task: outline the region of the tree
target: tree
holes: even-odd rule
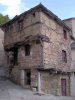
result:
[[[2,16],[4,15],[0,14],[0,25],[1,25],[9,21],[10,20],[8,16],[9,15]]]

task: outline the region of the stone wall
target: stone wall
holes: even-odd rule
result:
[[[46,67],[50,68],[54,68],[52,67],[59,69],[61,69],[65,71],[69,70],[71,65],[71,55],[70,40],[70,34],[68,30],[66,28],[67,34],[67,39],[64,39],[63,32],[64,27],[62,26],[52,19],[48,17],[48,16],[41,12],[41,21],[42,23],[41,28],[42,26],[41,30],[41,34],[45,35],[50,39],[50,43],[44,42],[43,43],[43,60],[45,65],[45,69]],[[67,54],[67,63],[64,63],[62,60],[62,50],[65,50]]]
[[[20,19],[16,21],[10,25],[7,26],[8,29],[9,26],[13,26],[13,28],[5,34],[4,44],[5,46],[8,45],[13,44],[17,42],[19,42],[25,40],[25,37],[32,35],[40,34],[40,22],[39,24],[40,20],[40,15],[38,11],[35,12],[35,16],[34,18],[33,13],[28,14],[23,17],[25,18],[18,18]],[[18,21],[21,19],[23,19],[23,29],[20,31],[17,30],[18,25],[17,27],[18,24]]]
[[[9,46],[15,43],[20,42],[25,40],[25,37],[32,35],[35,35],[40,34],[45,35],[49,38],[50,42],[50,43],[45,42],[41,43],[43,44],[43,50],[42,48],[43,52],[42,50],[41,52],[41,47],[39,47],[40,53],[38,53],[38,50],[34,50],[34,48],[35,48],[39,49],[38,48],[34,42],[32,48],[33,50],[31,52],[32,54],[29,56],[31,57],[26,57],[25,59],[24,54],[24,50],[22,50],[22,52],[20,47],[19,52],[20,50],[19,55],[20,55],[19,60],[21,58],[21,59],[23,59],[18,61],[20,61],[20,64],[24,66],[26,65],[27,66],[36,66],[39,61],[38,62],[39,58],[38,55],[42,55],[41,54],[42,51],[43,57],[43,61],[42,66],[43,64],[45,65],[44,68],[55,68],[60,69],[64,71],[68,71],[70,69],[71,57],[70,40],[70,35],[68,30],[66,28],[67,34],[67,39],[64,39],[63,34],[63,28],[65,28],[53,19],[49,17],[44,13],[39,11],[35,11],[35,16],[34,18],[33,13],[27,14],[27,15],[23,17],[24,18],[23,21],[23,26],[24,24],[23,30],[22,30],[18,32],[17,32],[15,28],[18,26],[16,26],[18,21],[18,20],[13,23],[14,24],[13,31],[12,30],[11,35],[9,32],[5,34],[5,41],[4,43],[6,47],[8,43],[9,45]],[[67,54],[67,63],[64,63],[62,60],[62,50],[65,50]],[[31,62],[30,65],[28,65],[27,61],[28,63],[29,60]],[[19,17],[19,20],[23,18],[22,17],[22,15],[20,19]],[[22,58],[21,56],[21,51],[22,53],[23,57],[22,55]],[[31,55],[32,55],[34,56],[32,57]],[[36,58],[36,59],[33,58],[37,57]],[[37,52],[36,54],[34,53]],[[37,58],[37,61],[34,60],[36,60]],[[31,64],[34,63],[36,64]],[[34,59],[32,60],[30,59]],[[26,64],[27,62],[27,65]]]
[[[37,80],[38,70],[33,68],[32,70],[31,68],[31,86],[32,88],[36,88],[37,91],[38,88],[37,84],[38,78]]]
[[[43,60],[42,47],[40,44],[36,44],[34,41],[33,43],[31,43],[30,55],[29,56],[25,56],[25,47],[23,46],[20,47],[18,51],[18,67],[21,69],[25,69],[38,68],[42,68],[43,67],[42,63],[43,65]]]
[[[20,71],[17,67],[19,66],[15,66],[12,70],[12,72],[10,76],[9,77],[12,81],[18,84],[21,84],[21,69]]]
[[[15,66],[15,69],[14,67],[10,76],[10,79],[13,79],[11,80],[17,84],[19,84],[25,88],[31,88],[31,89],[35,88],[37,91],[38,86],[37,85],[37,71],[38,73],[37,69],[34,68],[30,69],[31,73],[31,85],[29,86],[25,84],[25,80],[26,82],[25,77],[25,70],[27,69],[19,69],[18,66]]]
[[[69,76],[68,75],[60,74],[51,74],[48,72],[41,72],[41,81],[42,87],[42,91],[48,94],[58,95],[62,95],[61,90],[61,80],[62,78],[66,79],[66,95],[68,95],[69,97],[70,93],[70,83]]]

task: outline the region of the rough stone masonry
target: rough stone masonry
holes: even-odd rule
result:
[[[7,60],[9,67],[9,75],[10,79],[11,79],[18,84],[22,85],[25,89],[26,88],[38,91],[38,93],[40,93],[44,92],[49,94],[58,95],[70,95],[70,75],[71,57],[71,52],[70,43],[71,31],[69,27],[65,25],[63,21],[62,21],[54,14],[41,4],[40,4],[35,7],[25,12],[18,16],[16,16],[11,20],[2,26],[2,30],[3,29],[5,33],[4,40],[4,47],[7,58]]]

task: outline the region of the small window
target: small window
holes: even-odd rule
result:
[[[16,47],[14,47],[10,49],[8,53],[9,54],[8,57],[8,61],[9,63],[14,65],[18,65],[18,48]]]
[[[5,32],[10,33],[12,32],[13,28],[13,26],[12,25],[8,25],[7,27],[6,25]]]
[[[9,28],[9,33],[13,32],[13,25],[10,25]]]
[[[67,39],[67,31],[65,30],[63,30],[64,39]]]
[[[6,34],[7,33],[9,29],[9,26],[6,26],[5,29]]]
[[[65,50],[62,50],[62,61],[66,63],[67,63],[67,55]]]
[[[40,44],[40,40],[36,40],[36,44]]]
[[[14,48],[14,65],[17,65],[18,63],[18,48]]]
[[[10,27],[10,30],[13,30],[13,23]]]
[[[25,56],[29,56],[30,54],[30,45],[25,45]]]
[[[35,13],[33,13],[33,17],[35,17]]]
[[[23,20],[19,21],[18,22],[18,31],[21,31],[23,28]]]

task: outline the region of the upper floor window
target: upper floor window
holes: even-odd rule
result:
[[[63,30],[63,33],[64,39],[67,39],[67,31],[65,30]]]
[[[25,56],[29,56],[30,55],[30,51],[31,47],[30,45],[25,45]]]
[[[10,25],[7,25],[5,28],[5,32],[8,33],[9,33]]]
[[[23,20],[19,20],[21,21],[18,21],[18,31],[21,31],[23,28]]]
[[[36,40],[36,44],[40,44],[40,40]]]
[[[17,65],[18,63],[18,48],[14,48],[14,65]]]
[[[62,61],[66,63],[67,63],[67,55],[65,50],[62,50]]]
[[[14,48],[11,48],[10,52],[11,50],[11,56],[9,57],[12,57],[11,62],[13,65],[17,65],[18,63],[18,48],[16,47],[12,47]]]
[[[10,34],[13,30],[13,25],[9,25],[8,31]]]
[[[31,14],[34,16],[32,17],[35,17],[35,13]]]
[[[11,33],[13,32],[13,25],[9,25],[8,32]]]
[[[8,27],[5,27],[5,31],[7,34],[8,31]]]
[[[11,33],[13,29],[13,25],[9,25],[5,28],[5,32],[10,33]]]

